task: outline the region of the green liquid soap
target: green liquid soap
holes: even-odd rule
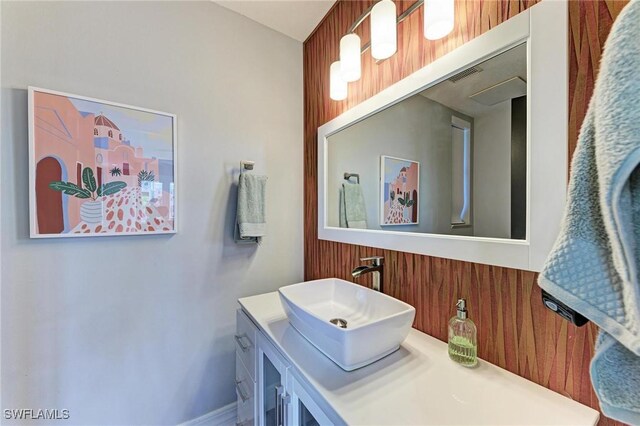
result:
[[[456,305],[457,311],[456,315],[450,319],[448,326],[448,350],[450,359],[466,367],[474,367],[477,363],[477,328],[471,319],[467,318],[466,299],[459,299]]]
[[[462,336],[454,336],[449,340],[448,347],[449,357],[454,361],[466,367],[474,367],[477,363],[477,347],[468,339]]]

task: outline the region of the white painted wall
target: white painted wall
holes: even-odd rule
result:
[[[338,209],[338,191],[344,181],[343,176],[344,172],[359,173],[366,206],[368,229],[447,234],[471,233],[469,229],[451,230],[451,205],[452,185],[451,116],[456,114],[471,122],[473,120],[421,95],[415,95],[395,105],[377,113],[329,137],[328,150],[328,226],[339,226]],[[380,155],[388,155],[420,162],[419,225],[380,226],[379,202],[380,196]]]
[[[510,238],[511,232],[511,100],[509,99],[487,109],[485,113],[475,117],[474,139],[473,190],[473,209],[474,235],[481,237]]]
[[[1,19],[2,83],[1,207],[2,229],[2,408],[69,408],[71,419],[56,424],[175,424],[199,416],[233,401],[235,302],[238,297],[270,291],[302,279],[302,146],[302,44],[209,2],[3,2]],[[179,155],[180,227],[177,235],[53,240],[29,240],[28,223],[27,84],[176,113],[179,127]],[[233,187],[240,159],[256,160],[256,173],[268,174],[268,205],[269,235],[261,247],[239,247],[232,240],[236,196]]]

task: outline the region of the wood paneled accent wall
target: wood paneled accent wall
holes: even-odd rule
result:
[[[538,0],[500,1],[474,0],[456,0],[456,27],[451,35],[440,41],[427,41],[422,35],[422,13],[415,13],[398,27],[398,52],[388,60],[376,65],[368,52],[363,55],[363,71],[361,80],[349,85],[348,100],[336,102],[329,99],[329,66],[338,56],[339,40],[355,20],[373,2],[339,0],[304,45],[304,153],[305,279],[336,277],[352,280],[350,272],[364,256],[381,255],[385,257],[385,292],[417,307],[415,327],[446,342],[447,322],[454,312],[456,298],[468,298],[470,315],[479,327],[479,356],[526,378],[597,409],[599,405],[591,387],[588,369],[597,332],[592,323],[579,329],[542,307],[536,273],[531,272],[318,240],[317,235],[317,160],[316,147],[317,127],[448,52],[533,5]],[[577,135],[591,96],[604,42],[614,20],[627,1],[573,0],[569,2],[570,36],[570,152],[574,149]],[[357,31],[365,44],[369,38],[368,19]],[[399,14],[411,5],[412,1],[396,1]],[[602,416],[600,425],[617,424]]]

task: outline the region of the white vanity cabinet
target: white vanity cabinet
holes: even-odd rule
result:
[[[246,426],[253,424],[260,426],[299,426],[330,425],[336,424],[319,406],[312,398],[309,391],[296,376],[288,362],[258,329],[240,308],[237,312],[236,355],[236,382],[238,425]],[[250,348],[248,340],[252,342]],[[250,371],[256,373],[251,376]]]
[[[413,329],[397,351],[373,363],[352,371],[343,370],[304,338],[289,322],[277,292],[239,299],[242,308],[238,312],[238,340],[246,347],[250,338],[255,348],[242,351],[240,344],[237,358],[240,386],[238,392],[238,423],[262,426],[323,425],[414,425],[437,426],[448,424],[525,425],[540,424],[596,426],[599,416],[597,411],[480,359],[476,368],[471,369],[460,366],[449,359],[446,343]],[[243,379],[242,372],[251,377],[252,370],[256,381]],[[243,388],[242,383],[253,387],[253,394]],[[254,364],[245,366],[244,361],[251,356]]]

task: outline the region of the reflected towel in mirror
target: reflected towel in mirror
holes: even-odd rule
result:
[[[367,229],[366,214],[364,199],[361,186],[358,184],[343,183],[340,190],[339,197],[339,221],[340,227],[346,228]]]

